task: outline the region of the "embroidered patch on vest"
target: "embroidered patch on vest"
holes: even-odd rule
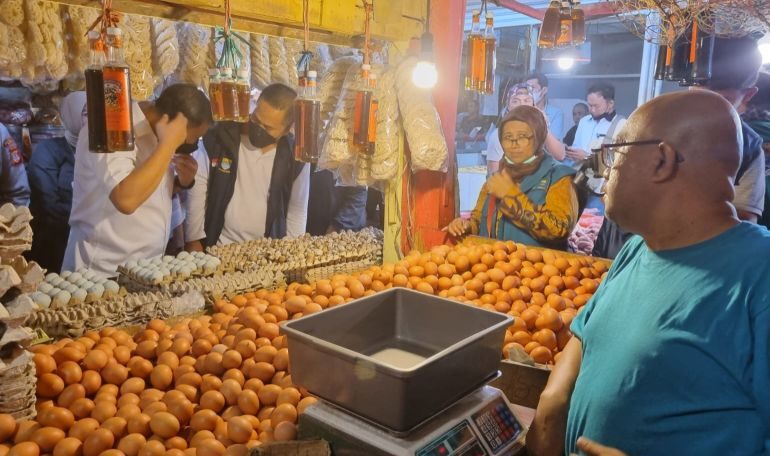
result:
[[[219,158],[216,158],[211,160],[211,166],[212,168],[216,168],[219,166],[220,160]]]
[[[231,163],[232,163],[231,159],[227,158],[223,158],[222,161],[221,165],[221,169],[224,171],[229,171],[231,167]]]

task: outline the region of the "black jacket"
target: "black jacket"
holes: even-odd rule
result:
[[[216,245],[224,227],[226,210],[234,192],[237,173],[241,134],[241,124],[233,122],[219,122],[215,127],[211,128],[203,138],[203,143],[208,154],[211,167],[209,177],[206,201],[205,228],[206,235],[205,247]],[[282,238],[286,236],[287,228],[286,219],[293,183],[305,164],[294,160],[294,142],[292,136],[281,137],[278,143],[270,183],[266,215],[265,237]]]

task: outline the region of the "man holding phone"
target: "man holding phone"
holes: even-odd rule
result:
[[[134,103],[132,107],[135,142],[134,150],[129,152],[95,153],[89,151],[87,127],[81,132],[76,149],[73,189],[73,204],[70,219],[71,230],[62,270],[75,270],[86,266],[105,277],[114,276],[118,266],[132,259],[150,258],[164,254],[171,228],[172,198],[176,190],[193,188],[198,163],[189,154],[197,149],[199,140],[213,122],[209,100],[196,86],[188,84],[175,84],[165,89],[155,102]]]

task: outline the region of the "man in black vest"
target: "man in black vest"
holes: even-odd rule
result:
[[[294,160],[293,137],[289,134],[293,121],[296,92],[284,84],[271,84],[262,92],[248,123],[220,122],[205,135],[196,156],[199,163],[195,186],[188,195],[185,228],[188,251],[198,251],[213,245],[241,242],[263,237],[282,238],[287,236],[295,237],[305,233],[309,187],[309,165]]]

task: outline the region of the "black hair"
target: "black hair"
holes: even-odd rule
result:
[[[549,83],[548,79],[543,73],[537,72],[532,72],[526,77],[525,82],[532,79],[537,79],[540,86],[543,87],[548,87]]]
[[[260,93],[259,100],[265,101],[271,106],[276,109],[284,112],[288,123],[292,122],[294,117],[294,104],[297,94],[295,90],[284,84],[280,83],[274,83],[269,85]]]
[[[607,100],[615,100],[615,89],[613,85],[608,83],[602,82],[598,82],[589,87],[587,94],[597,93]]]
[[[758,74],[762,64],[762,59],[756,40],[750,37],[740,38],[715,38],[712,62],[712,75],[705,87],[714,90],[737,89],[746,89],[754,86],[757,82]]]
[[[173,120],[180,111],[187,118],[188,122],[191,127],[197,127],[206,124],[211,124],[214,122],[209,101],[205,94],[194,85],[190,84],[179,83],[170,86],[163,90],[158,99],[154,102],[154,106],[159,115],[168,115],[169,120]]]
[[[583,107],[587,112],[589,109],[589,108],[587,104],[583,102],[577,102],[573,107],[573,109],[578,106]]]

